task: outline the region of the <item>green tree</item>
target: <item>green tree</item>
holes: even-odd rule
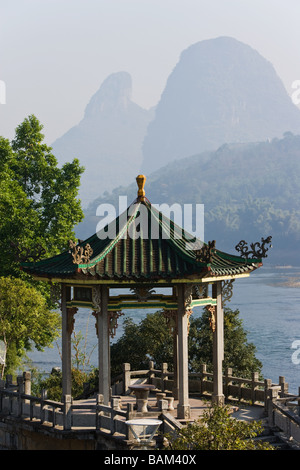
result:
[[[44,136],[41,131],[43,127],[35,116],[31,115],[27,118],[17,127],[15,137],[11,143],[6,139],[0,137],[0,181],[4,191],[0,198],[0,206],[1,236],[0,243],[2,256],[1,271],[2,275],[9,275],[20,276],[18,257],[37,251],[37,247],[42,247],[44,257],[52,256],[67,248],[68,240],[75,237],[73,229],[83,218],[80,200],[77,198],[80,179],[83,169],[76,158],[70,163],[65,163],[60,169],[55,156],[51,153],[52,149],[43,142]]]
[[[173,338],[166,321],[161,311],[148,314],[138,325],[130,318],[124,319],[124,332],[117,342],[111,346],[111,356],[112,376],[117,375],[121,372],[121,364],[128,361],[133,369],[147,368],[150,359],[159,367],[166,361],[171,371],[173,367]],[[243,328],[242,321],[239,316],[239,311],[224,308],[224,369],[232,366],[234,374],[250,378],[253,371],[261,372],[262,364],[255,356],[255,346],[247,341],[247,334]],[[190,324],[188,340],[189,354],[189,367],[191,371],[198,372],[202,363],[208,364],[208,368],[212,365],[213,351],[213,338],[209,320],[209,313],[203,308],[202,316],[197,318],[190,317]]]
[[[83,214],[78,194],[82,170],[77,159],[58,167],[58,163],[51,150],[43,141],[42,126],[36,117],[31,115],[18,126],[13,141],[0,137],[0,238],[1,260],[0,276],[2,276],[0,337],[7,345],[7,369],[11,371],[24,354],[34,345],[38,349],[49,346],[58,333],[57,314],[49,310],[57,305],[51,298],[49,285],[32,280],[31,276],[20,270],[20,262],[26,260],[32,261],[37,258],[52,256],[68,248],[68,240],[74,238],[74,226],[82,220]]]
[[[20,276],[20,272],[19,265],[16,260],[17,252],[12,250],[11,242],[15,241],[17,245],[25,246],[29,244],[32,245],[32,240],[34,236],[34,228],[38,223],[38,215],[32,206],[32,201],[28,199],[26,194],[15,179],[13,173],[9,166],[13,154],[9,142],[4,139],[0,138],[0,184],[1,188],[0,195],[0,236],[1,258],[1,274]]]
[[[48,309],[45,298],[33,287],[29,285],[23,280],[9,277],[0,277],[0,338],[4,343],[7,349],[6,362],[6,372],[12,372],[26,352],[31,350],[33,346],[38,350],[43,350],[44,347],[50,346],[59,333],[60,321],[60,315],[57,313]],[[2,376],[4,371],[3,367]]]
[[[112,376],[117,375],[122,371],[121,367],[123,362],[129,362],[132,368],[147,368],[150,360],[153,360],[156,365],[160,367],[163,362],[168,362],[171,367],[173,362],[172,338],[167,326],[166,321],[161,312],[157,312],[148,314],[138,325],[129,317],[125,318],[123,323],[124,327],[124,332],[120,339],[111,346],[111,364]]]
[[[47,395],[48,399],[58,401],[62,401],[62,373],[60,369],[53,368],[51,372],[48,377],[43,377],[39,373],[33,385],[33,392],[40,397],[42,389],[47,390]],[[89,373],[83,371],[73,367],[71,371],[72,377],[72,388],[71,393],[73,398],[80,397],[84,390],[84,384],[89,382],[92,389],[95,389],[98,383],[98,379],[97,370],[93,370]]]
[[[92,351],[88,353],[86,348],[87,336],[87,330],[85,337],[80,330],[77,334],[74,330],[72,337],[71,346],[72,344],[72,366],[71,370],[72,378],[72,388],[71,392],[73,397],[80,397],[84,391],[84,384],[89,383],[90,390],[97,390],[98,388],[99,378],[98,369],[90,366],[90,355]],[[34,394],[39,395],[41,394],[42,389],[46,389],[48,398],[57,401],[61,401],[62,395],[62,374],[61,369],[53,368],[50,374],[46,378],[43,373],[34,373],[32,387]]]
[[[232,310],[228,308],[224,308],[224,358],[223,365],[224,369],[231,366],[234,374],[241,376],[250,378],[253,371],[261,372],[262,364],[255,356],[256,349],[254,344],[247,342],[247,334],[243,327],[242,319],[239,316],[239,310]],[[190,369],[196,372],[200,370],[200,365],[204,363],[211,367],[213,354],[213,334],[210,325],[210,316],[206,309],[204,309],[201,317],[191,319],[189,335],[189,355]]]
[[[275,449],[271,444],[254,439],[262,432],[262,423],[259,421],[248,422],[244,421],[240,421],[230,416],[228,407],[210,406],[196,422],[181,429],[176,437],[169,437],[169,449],[176,450],[273,450]]]

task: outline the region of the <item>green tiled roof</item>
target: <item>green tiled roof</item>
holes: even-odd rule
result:
[[[141,280],[178,279],[192,276],[203,277],[236,275],[248,273],[262,264],[260,259],[250,260],[215,250],[210,263],[197,261],[195,251],[190,243],[192,237],[163,215],[146,198],[142,201],[138,198],[127,210],[99,232],[82,242],[79,246],[85,247],[88,243],[94,252],[87,264],[74,264],[71,251],[67,251],[51,258],[34,263],[23,263],[22,268],[36,277],[79,279],[101,279],[127,281],[125,280]]]

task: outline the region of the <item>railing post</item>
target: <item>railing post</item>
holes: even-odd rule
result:
[[[120,398],[116,397],[112,397],[114,398],[111,398],[111,430],[110,428],[111,434],[114,434],[116,431],[116,417],[120,408]]]
[[[127,403],[127,407],[126,420],[127,421],[131,419],[133,419],[132,418],[134,407],[133,403]],[[129,426],[127,426],[126,433],[126,439],[129,440],[133,440],[134,437],[132,432]]]
[[[46,410],[44,401],[47,400],[47,391],[46,389],[42,389],[41,394],[41,402],[40,415],[41,423],[45,423],[43,422],[46,421]]]
[[[27,371],[23,372],[24,389],[24,393],[27,395],[31,395],[31,373],[30,371]],[[28,402],[30,401],[25,399],[25,403],[30,403]]]
[[[257,387],[256,383],[258,382],[259,378],[259,373],[257,372],[253,372],[252,375],[251,392],[251,401],[252,405],[254,405],[256,400],[256,391]]]
[[[154,363],[153,361],[149,361],[149,383],[152,384],[153,382],[153,380],[155,376],[155,374],[153,370],[154,370]]]
[[[232,368],[230,368],[228,367],[225,372],[225,381],[224,392],[225,398],[229,399],[229,386],[232,385]]]
[[[63,405],[64,403],[63,410],[63,426],[64,430],[70,430],[72,426],[72,396],[70,395],[63,395]]]
[[[103,411],[100,409],[100,405],[103,405],[104,401],[104,399],[103,394],[97,394],[96,401],[96,430],[99,430],[101,427],[101,416],[103,415]]]
[[[286,383],[285,378],[284,376],[279,376],[279,384],[281,388],[280,395],[281,399],[282,397],[283,399],[288,392],[288,389],[289,385],[290,384]]]
[[[123,363],[123,384],[124,388],[123,393],[126,394],[128,393],[129,389],[131,375],[130,364],[128,363]]]
[[[166,374],[168,369],[168,365],[167,363],[163,363],[162,365],[161,378],[161,386],[162,392],[164,392],[166,388],[165,384],[168,379],[168,378],[169,377],[164,375]]]
[[[265,412],[268,413],[268,405],[269,395],[269,391],[272,385],[272,383],[271,379],[265,379],[264,382],[264,404]]]
[[[200,394],[202,394],[206,391],[204,386],[204,382],[207,380],[206,373],[207,368],[206,364],[201,364],[200,381]]]
[[[273,427],[275,423],[274,420],[273,399],[274,401],[277,397],[278,399],[278,390],[277,390],[274,388],[269,388],[267,392],[267,412],[268,422],[269,426]]]
[[[22,395],[24,392],[24,387],[23,376],[19,376],[17,377],[18,393],[18,405],[17,416],[20,417],[22,416],[22,408],[23,400]]]

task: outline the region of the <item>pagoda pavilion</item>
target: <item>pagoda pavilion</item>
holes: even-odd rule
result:
[[[103,396],[105,405],[110,401],[110,338],[115,332],[118,317],[124,309],[158,308],[163,311],[173,331],[175,364],[174,379],[178,401],[177,414],[180,419],[190,417],[188,381],[188,339],[189,319],[194,307],[203,306],[209,310],[213,335],[213,400],[220,405],[224,402],[222,378],[222,365],[224,348],[223,331],[223,304],[232,288],[232,283],[235,279],[248,277],[252,272],[261,266],[271,237],[251,245],[249,250],[244,241],[235,247],[241,252],[241,256],[231,255],[216,249],[214,241],[206,243],[196,240],[158,210],[146,199],[144,190],[145,178],[142,174],[137,177],[138,191],[137,199],[122,213],[100,231],[84,241],[70,242],[70,249],[56,256],[41,261],[22,263],[22,268],[36,280],[59,284],[61,289],[62,333],[62,361],[63,395],[71,395],[71,336],[78,307],[92,309],[95,318],[98,341],[99,391]],[[125,294],[111,295],[112,289],[117,289]]]

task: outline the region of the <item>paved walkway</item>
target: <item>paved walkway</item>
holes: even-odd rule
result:
[[[239,404],[235,405],[230,405],[232,409],[232,416],[238,419],[247,421],[258,420],[262,420],[265,418],[264,411],[264,407],[256,405],[254,406],[243,404]],[[211,402],[209,398],[206,400],[202,398],[198,397],[190,397],[189,401],[191,410],[191,421],[193,421],[200,417],[205,409],[209,406]],[[128,395],[126,396],[122,396],[121,399],[123,409],[125,409],[128,403],[136,403],[135,395]],[[156,397],[150,395],[148,402],[150,411],[157,411],[156,402]],[[174,400],[174,411],[169,411],[177,419],[177,407],[178,401]]]

